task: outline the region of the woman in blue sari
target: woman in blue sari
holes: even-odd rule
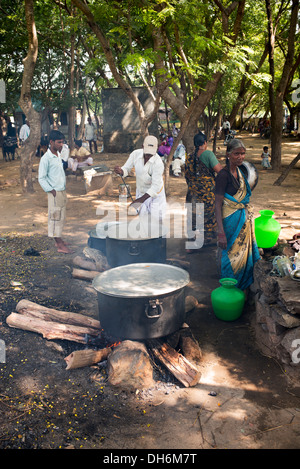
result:
[[[216,178],[215,201],[215,206],[218,231],[218,241],[220,269],[221,278],[234,278],[238,281],[237,287],[245,291],[253,282],[253,268],[255,263],[260,257],[254,233],[253,215],[249,203],[251,194],[251,190],[248,181],[239,167],[243,163],[246,150],[241,140],[237,139],[233,139],[227,146],[227,152],[226,167],[219,172]]]

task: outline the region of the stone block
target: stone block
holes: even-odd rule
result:
[[[266,300],[265,296],[263,294],[255,297],[256,317],[257,322],[260,323],[266,323],[266,318],[271,315],[270,314],[270,309],[269,305]]]
[[[278,290],[278,286],[276,280],[276,278],[269,275],[272,269],[272,263],[263,260],[259,260],[259,261],[255,263],[254,270],[254,280],[259,284],[259,289],[265,296],[266,301],[272,303],[277,297]]]
[[[266,318],[266,322],[269,332],[274,335],[279,336],[280,336],[286,332],[286,328],[275,322],[273,318],[271,316]]]
[[[300,314],[300,294],[299,283],[293,280],[289,277],[286,277],[277,279],[278,287],[278,293],[279,293],[278,297],[281,302],[287,309],[291,314]]]
[[[287,351],[290,357],[292,363],[297,364],[300,368],[300,327],[299,327],[288,330],[284,336],[281,342],[281,346]]]
[[[269,339],[270,343],[274,348],[281,344],[281,340],[282,341],[284,337],[284,333],[278,334],[278,332],[275,333],[271,331],[269,331]],[[274,352],[276,352],[275,349]]]
[[[295,315],[290,314],[284,307],[280,307],[279,305],[272,305],[270,309],[271,309],[271,314],[274,320],[275,321],[282,326],[289,329],[290,328],[300,327],[300,317]]]

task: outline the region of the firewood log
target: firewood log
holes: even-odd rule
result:
[[[74,268],[72,272],[72,277],[77,279],[84,280],[93,280],[98,274],[99,276],[99,271],[90,270],[90,271],[79,269]]]
[[[86,350],[78,350],[73,352],[68,356],[64,359],[67,364],[66,370],[84,367],[93,365],[102,361],[106,360],[108,356],[112,351],[111,347],[107,347],[100,350],[84,349]]]
[[[92,328],[77,326],[66,324],[57,323],[31,317],[16,313],[11,313],[6,320],[7,324],[11,327],[25,330],[42,334],[43,338],[50,340],[55,339],[67,340],[85,344],[86,342],[86,335],[91,335],[95,336],[98,335],[98,331]]]
[[[50,321],[78,326],[83,326],[100,330],[100,323],[99,321],[89,317],[82,314],[63,311],[57,310],[40,305],[25,299],[20,300],[16,306],[16,311],[23,315],[35,317],[46,321]]]
[[[73,259],[73,264],[81,268],[82,269],[90,270],[91,271],[95,271],[97,270],[96,265],[96,263],[92,260],[85,259],[80,256],[75,256]]]
[[[185,299],[185,311],[186,313],[190,311],[199,305],[198,301],[195,297],[188,295]]]
[[[197,366],[200,364],[202,357],[202,352],[198,342],[194,337],[188,325],[184,323],[180,330],[180,334],[179,345],[183,354],[189,361]]]
[[[190,363],[186,358],[171,347],[166,343],[159,339],[152,339],[147,341],[147,345],[153,353],[156,358],[186,387],[194,386],[198,384],[201,376],[201,373],[194,364]]]
[[[190,268],[190,262],[179,259],[173,258],[168,258],[166,261],[167,264],[187,270]]]

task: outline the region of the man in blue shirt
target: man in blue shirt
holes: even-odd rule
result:
[[[67,246],[61,237],[63,229],[65,223],[67,198],[66,193],[66,178],[60,153],[64,143],[65,137],[60,131],[52,130],[49,137],[50,143],[48,150],[42,157],[40,161],[38,177],[39,183],[42,188],[48,195],[48,236],[54,238],[55,243],[58,251],[67,254],[72,252]]]

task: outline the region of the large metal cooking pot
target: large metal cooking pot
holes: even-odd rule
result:
[[[112,267],[116,267],[129,264],[146,262],[155,263],[166,263],[166,253],[167,243],[166,238],[168,230],[164,225],[158,224],[149,226],[143,221],[142,217],[137,217],[129,222],[123,222],[116,226],[108,228],[106,242],[106,253],[108,264]]]
[[[185,321],[185,287],[190,281],[189,274],[181,268],[164,264],[150,263],[141,263],[117,267],[103,272],[93,280],[93,287],[97,291],[99,316],[100,323],[105,332],[115,338],[139,340],[162,337],[178,330]]]
[[[258,182],[258,172],[255,166],[251,163],[247,161],[244,161],[239,167],[246,177],[252,191],[255,188]]]
[[[88,246],[94,249],[95,249],[99,250],[105,254],[106,254],[106,241],[107,233],[109,228],[118,224],[120,223],[115,221],[113,222],[99,222],[96,226],[96,228],[90,231],[89,232]]]
[[[89,231],[88,246],[92,248],[100,251],[104,253],[105,255],[106,251],[106,236],[104,237],[99,237],[97,234],[97,233],[96,229]]]

